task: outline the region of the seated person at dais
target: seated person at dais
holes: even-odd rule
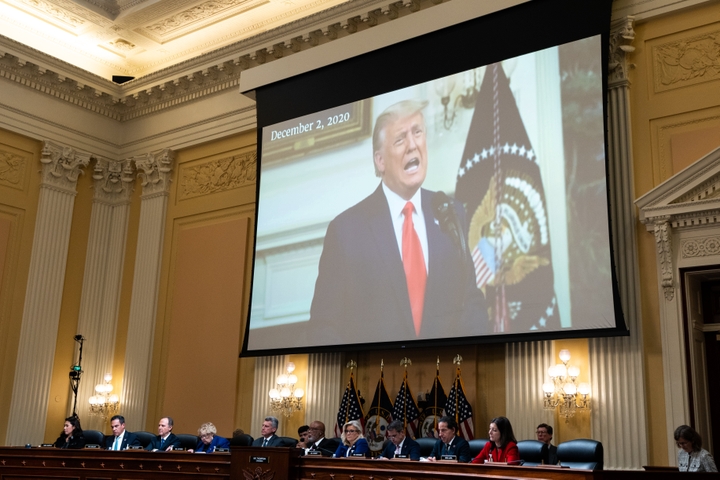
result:
[[[63,430],[53,446],[58,448],[69,449],[81,449],[85,447],[85,440],[78,416],[72,416],[65,419]]]
[[[403,422],[399,420],[395,420],[388,425],[386,431],[386,437],[390,440],[380,455],[379,459],[391,459],[398,455],[406,455],[411,460],[420,460],[420,445],[413,439],[405,435],[405,428]]]
[[[344,424],[341,436],[341,443],[333,456],[336,457],[351,457],[358,454],[363,454],[367,457],[370,451],[369,446],[362,432],[362,428],[360,422],[356,420],[353,420]]]
[[[497,417],[490,422],[489,433],[489,440],[481,452],[472,461],[472,463],[490,463],[494,462],[507,463],[519,463],[520,461],[517,444],[510,421],[505,417]]]
[[[210,422],[202,424],[198,431],[198,437],[200,439],[196,448],[187,450],[190,453],[213,453],[216,448],[229,448],[230,444],[229,440],[217,435],[217,428]]]
[[[447,456],[455,456],[458,462],[463,463],[468,463],[471,459],[470,448],[468,442],[461,437],[457,436],[458,425],[454,417],[448,416],[444,416],[438,422],[438,433],[439,439],[435,444],[431,453],[427,460],[433,462],[442,459]]]
[[[144,449],[151,451],[171,451],[173,448],[182,446],[179,438],[172,433],[174,423],[172,417],[164,417],[160,419],[158,426],[158,435],[152,439],[149,445]]]
[[[141,446],[140,440],[136,434],[130,432],[125,429],[125,418],[121,415],[116,415],[111,418],[110,423],[113,435],[106,437],[105,442],[105,448],[109,450],[124,450],[131,446]]]

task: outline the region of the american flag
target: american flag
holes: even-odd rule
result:
[[[418,421],[420,413],[419,409],[408,384],[406,370],[404,379],[397,396],[394,405],[392,416],[393,420],[403,420],[406,429],[406,433],[412,438],[418,437]]]
[[[363,426],[364,424],[364,414],[355,384],[353,372],[351,372],[349,383],[347,385],[341,401],[336,421],[335,430],[335,436],[340,437],[342,433],[342,429],[345,423],[352,420],[359,420]]]
[[[472,416],[473,416],[472,408],[466,397],[460,372],[460,368],[458,368],[453,386],[449,394],[445,408],[446,415],[454,417],[459,427],[458,435],[468,440],[474,439],[474,428]]]

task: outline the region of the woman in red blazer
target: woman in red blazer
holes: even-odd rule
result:
[[[516,441],[510,421],[505,417],[497,417],[490,422],[489,433],[489,440],[485,445],[482,451],[472,461],[472,463],[489,463],[494,462],[519,463],[520,459]]]

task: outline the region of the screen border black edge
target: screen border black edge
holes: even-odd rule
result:
[[[619,336],[629,336],[629,330],[625,321],[618,287],[616,265],[614,258],[612,220],[608,214],[612,288],[616,324],[614,328],[567,330],[454,338],[338,345],[289,347],[277,349],[248,350],[254,281],[262,154],[262,128],[283,121],[420,83],[447,75],[595,35],[601,34],[602,71],[606,179],[609,179],[608,110],[608,70],[612,0],[534,0],[394,44],[311,71],[257,88],[257,166],[255,220],[250,291],[245,329],[240,357],[247,357],[302,353],[317,353],[369,349],[412,348],[430,346],[447,346]],[[494,51],[481,53],[477,57],[468,55],[444,66],[434,67],[428,72],[396,73],[397,65],[387,67],[386,81],[375,84],[357,77],[358,72],[366,73],[375,70],[378,64],[388,64],[402,52],[421,65],[428,57],[428,51],[436,51],[441,43],[453,58],[462,57],[462,52],[452,47],[453,43],[471,40],[476,44],[486,37],[490,43],[494,32],[512,24],[523,33]],[[343,90],[332,95],[332,79],[352,78],[356,88]],[[539,34],[542,41],[535,43],[521,40]],[[609,183],[607,189],[608,213],[612,212]],[[541,31],[549,25],[558,27],[551,34]],[[576,21],[557,24],[557,18],[571,18]],[[481,38],[473,38],[475,28],[482,31]]]

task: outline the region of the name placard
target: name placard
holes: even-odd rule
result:
[[[318,450],[311,450],[306,453],[307,456],[322,456],[322,452]]]
[[[352,456],[353,457],[357,458],[358,457],[364,458],[365,456],[365,454],[363,453],[353,453]]]
[[[409,460],[410,458],[408,454],[395,454],[394,459],[405,460]]]
[[[100,445],[96,444],[86,444],[84,448],[89,449],[100,449]]]
[[[187,450],[183,447],[173,447],[172,451],[184,451]]]
[[[222,447],[218,447],[216,448],[215,448],[214,452],[228,452],[229,450],[228,448]]]
[[[131,450],[143,450],[143,447],[140,445],[131,445],[126,449]]]
[[[455,455],[442,455],[441,457],[441,461],[452,461],[457,462],[457,456]]]
[[[269,463],[269,457],[259,456],[251,456],[249,460],[249,463]]]
[[[40,447],[46,448],[47,447],[54,447],[54,444],[50,444],[44,443],[45,444],[41,444]]]

